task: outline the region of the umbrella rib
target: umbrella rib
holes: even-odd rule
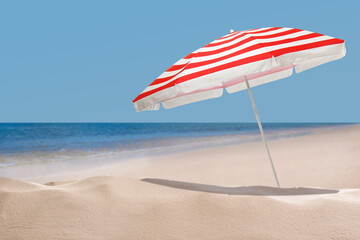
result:
[[[268,146],[267,142],[262,126],[258,113],[253,97],[248,80],[246,74],[245,76],[245,80],[248,91],[251,99],[253,108],[256,116],[257,121],[260,131],[263,142],[266,148],[267,152],[270,162],[274,176],[277,186],[280,187],[280,186],[276,172],[272,159]]]

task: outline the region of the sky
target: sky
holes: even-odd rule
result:
[[[331,62],[281,80],[253,88],[253,94],[262,122],[360,122],[360,83],[359,78],[360,31],[359,1],[225,1],[89,1],[14,1],[0,1],[0,122],[256,122],[247,90],[231,94],[226,93],[220,98],[203,101],[167,110],[136,112],[131,101],[163,72],[182,57],[210,42],[229,33],[230,29],[237,31],[265,27],[289,27],[303,29],[346,40],[347,55],[343,59]]]

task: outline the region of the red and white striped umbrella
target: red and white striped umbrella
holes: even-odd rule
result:
[[[346,52],[344,40],[309,31],[291,28],[273,27],[268,27],[243,31],[234,31],[212,42],[182,58],[162,74],[154,81],[137,97],[133,101],[136,111],[149,110],[158,110],[161,102],[164,108],[171,108],[190,103],[218,97],[222,95],[224,87],[230,93],[248,89],[264,142],[268,151],[266,141],[253,99],[250,88],[259,85],[291,76],[294,69],[298,73],[322,64],[345,57]],[[279,186],[269,151],[269,156],[278,186]]]

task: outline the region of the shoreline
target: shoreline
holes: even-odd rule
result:
[[[188,180],[192,182],[232,185],[254,185],[275,186],[270,164],[263,145],[261,141],[215,146],[208,148],[201,148],[189,151],[182,151],[111,162],[89,161],[84,167],[84,162],[77,163],[76,161],[23,166],[16,168],[17,173],[22,176],[23,181],[30,181],[44,184],[50,182],[76,181],[90,177],[102,175],[107,176],[121,176],[140,179],[150,177],[161,177],[173,180]],[[360,155],[360,150],[353,149],[345,143],[348,133],[354,131],[355,136],[360,142],[360,124],[334,128],[314,128],[311,133],[299,136],[274,139],[268,141],[274,164],[282,187],[306,186],[345,188],[360,188],[360,177],[356,174],[356,170],[360,171],[360,165],[359,161],[351,162],[343,162],[334,158],[334,153],[340,156],[355,150],[352,154],[352,159]],[[212,179],[199,172],[196,168],[200,168],[211,175]],[[351,180],[344,176],[345,171],[334,171],[338,169],[343,169],[350,174]],[[309,157],[315,156],[318,160],[313,163],[309,161]],[[291,173],[295,174],[302,171],[301,175],[294,177]],[[29,172],[34,175],[26,177]],[[302,149],[296,148],[298,144]],[[335,178],[339,178],[336,184]],[[329,169],[331,163],[333,168]],[[336,149],[338,151],[330,153]]]
[[[250,133],[246,132],[239,134],[234,134],[211,136],[193,137],[175,137],[183,144],[177,145],[172,145],[150,149],[141,149],[135,150],[136,155],[126,155],[122,152],[105,151],[88,156],[86,152],[82,153],[77,150],[75,154],[82,154],[76,157],[67,157],[72,160],[63,160],[59,161],[49,160],[33,163],[7,164],[7,166],[0,168],[0,176],[15,178],[19,178],[25,180],[31,180],[47,177],[50,181],[52,176],[58,177],[64,175],[68,172],[73,172],[73,174],[88,172],[98,169],[108,168],[116,165],[133,164],[132,162],[146,161],[158,159],[169,158],[173,156],[200,151],[204,151],[215,148],[220,150],[230,146],[241,146],[244,144],[262,144],[261,136],[258,132],[250,131]],[[277,141],[283,139],[291,139],[314,134],[357,126],[360,126],[360,124],[329,124],[324,126],[300,127],[293,128],[275,129],[266,131],[266,135],[269,142]],[[57,153],[50,153],[45,154],[40,153],[41,157],[52,156]],[[186,143],[188,139],[194,139],[193,143]],[[33,153],[32,158],[36,157],[39,153]],[[260,151],[264,150],[259,146]],[[65,152],[60,151],[62,155]],[[133,153],[130,150],[128,154]]]

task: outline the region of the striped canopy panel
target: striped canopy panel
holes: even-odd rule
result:
[[[251,87],[277,80],[290,76],[294,68],[297,73],[334,60],[342,58],[346,52],[344,40],[300,29],[276,27],[269,27],[244,31],[235,31],[214,41],[182,58],[157,78],[137,97],[133,101],[136,110],[158,110],[161,102],[164,108],[171,108],[190,103],[221,96],[225,87],[228,93],[232,93],[246,89],[244,76],[246,76]]]

